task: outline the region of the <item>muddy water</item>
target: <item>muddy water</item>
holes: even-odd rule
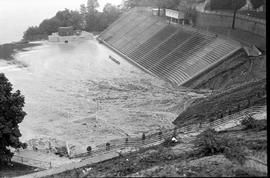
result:
[[[27,141],[34,139],[43,138],[42,140],[54,139],[61,143],[67,141],[71,145],[75,145],[76,150],[84,151],[87,145],[94,146],[113,139],[139,135],[143,132],[152,132],[162,127],[167,128],[172,127],[172,122],[177,115],[175,109],[186,97],[187,93],[174,89],[167,83],[159,79],[155,78],[135,67],[107,48],[100,44],[94,39],[81,42],[75,42],[68,44],[60,44],[45,42],[40,46],[31,49],[25,52],[21,52],[16,55],[16,64],[9,64],[3,60],[0,60],[0,72],[4,72],[12,83],[15,89],[19,89],[25,97],[25,110],[28,114],[20,126],[22,133],[22,140]],[[107,57],[111,55],[119,61],[120,66]]]

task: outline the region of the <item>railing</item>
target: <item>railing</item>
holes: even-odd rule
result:
[[[12,158],[12,161],[15,162],[31,166],[40,168],[45,169],[53,168],[52,167],[52,163],[50,162],[42,161],[30,158],[14,155]]]

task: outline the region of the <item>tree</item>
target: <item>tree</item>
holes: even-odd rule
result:
[[[121,10],[116,6],[111,5],[113,4],[108,3],[104,6],[103,10],[103,14],[104,22],[107,23],[101,26],[105,26],[105,28],[118,18],[121,13]]]
[[[87,14],[87,9],[85,5],[86,4],[81,4],[80,7],[80,14],[84,16]]]
[[[252,6],[253,4],[254,9],[256,9],[262,6],[262,5],[266,5],[266,0],[251,0]]]
[[[124,3],[124,8],[126,9],[133,8],[139,5],[140,0],[124,0],[123,5]]]
[[[73,29],[79,30],[83,29],[85,25],[84,23],[84,19],[82,15],[77,11],[71,11],[70,14],[71,14],[70,19],[70,26],[72,26],[75,28]]]
[[[23,38],[24,40],[28,40],[32,41],[39,40],[46,38],[47,34],[43,33],[38,26],[32,26],[28,28],[24,33]]]
[[[0,73],[0,164],[10,163],[13,154],[8,147],[12,147],[16,149],[19,148],[26,148],[26,144],[19,141],[19,137],[21,137],[21,135],[18,124],[22,122],[26,114],[23,110],[24,104],[24,96],[20,94],[22,93],[18,90],[14,93],[12,93],[12,85],[8,80],[3,73]]]
[[[86,19],[87,13],[87,9],[85,5],[86,4],[81,4],[80,7],[80,14],[82,17],[83,24],[82,25],[82,29],[85,29],[86,25]]]
[[[97,0],[88,0],[87,3],[87,12],[90,14],[94,14],[98,11],[95,9],[99,7],[99,4]]]
[[[60,22],[60,26],[57,27],[63,26],[65,27],[69,26],[73,26],[75,30],[76,29],[82,29],[84,21],[83,19],[83,15],[81,15],[78,11],[74,11],[67,9],[63,10],[65,11],[61,11],[57,12],[56,16],[51,19],[52,20],[56,19]]]
[[[46,34],[49,35],[53,33],[53,32],[57,32],[58,28],[58,27],[62,26],[62,22],[57,18],[55,17],[51,19],[46,19],[42,21],[42,22],[39,26],[39,28],[41,32]]]

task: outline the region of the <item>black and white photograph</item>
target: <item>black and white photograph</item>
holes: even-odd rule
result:
[[[105,177],[268,177],[267,154],[267,145],[266,18],[266,0],[0,0],[0,178],[82,178]]]

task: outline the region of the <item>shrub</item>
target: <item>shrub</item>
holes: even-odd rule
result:
[[[116,167],[113,172],[114,172],[114,175],[117,176],[124,176],[130,174],[134,172],[135,168],[132,164],[132,161],[130,161],[127,159],[123,161],[119,164],[121,165],[116,166]]]
[[[267,124],[266,120],[257,120],[253,118],[255,117],[252,117],[252,116],[248,114],[246,117],[246,118],[241,121],[241,125],[243,125],[245,130],[250,129],[255,129],[262,130],[267,128]]]
[[[226,158],[228,158],[230,160],[235,160],[242,164],[245,162],[246,158],[246,153],[245,153],[243,148],[240,142],[235,139],[229,138],[222,138],[222,151]]]
[[[235,139],[226,137],[222,137],[218,136],[218,132],[217,132],[213,129],[208,129],[197,136],[197,138],[195,141],[195,145],[198,149],[196,154],[200,156],[209,156],[219,154],[224,154],[228,159],[233,160],[237,160],[240,164],[244,163],[245,159],[245,153],[242,146],[240,142]]]
[[[142,158],[139,162],[142,163],[150,164],[154,163],[167,161],[170,160],[176,159],[176,156],[173,152],[172,153],[170,149],[167,149],[163,147],[158,147],[160,148],[156,148],[158,149],[152,152],[148,155]]]
[[[162,144],[162,146],[167,147],[175,146],[177,143],[171,141],[173,140],[170,138],[166,138]]]
[[[235,177],[267,177],[267,173],[264,173],[253,169],[249,169],[239,168],[235,170],[234,171]]]
[[[249,149],[259,151],[267,151],[267,142],[266,140],[262,140],[258,139],[260,140],[255,140],[247,141],[245,142],[245,146]]]
[[[208,156],[219,153],[221,149],[217,139],[217,132],[213,129],[208,129],[197,136],[197,138],[195,142],[195,147],[199,148],[199,154],[202,156]]]

